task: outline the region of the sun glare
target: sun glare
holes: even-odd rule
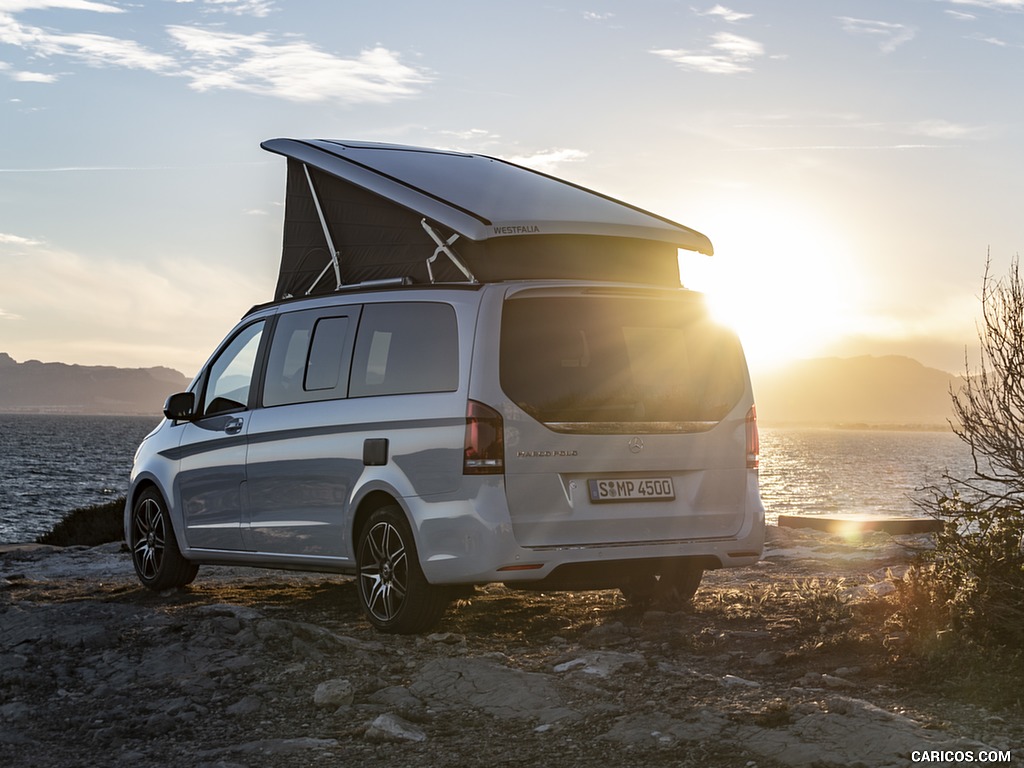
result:
[[[734,328],[743,342],[751,368],[765,370],[820,353],[825,346],[852,331],[853,299],[860,294],[849,251],[843,242],[810,213],[789,211],[777,206],[751,206],[738,209],[733,206],[726,219],[706,228],[716,249],[712,258],[680,251],[680,273],[684,286],[704,292],[717,320]]]

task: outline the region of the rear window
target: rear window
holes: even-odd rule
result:
[[[740,345],[734,334],[709,321],[700,301],[689,299],[649,299],[600,296],[560,297],[511,298],[504,306],[501,333],[500,378],[503,391],[527,413],[556,430],[592,432],[647,432],[698,431],[715,425],[736,405],[746,389],[746,366]]]

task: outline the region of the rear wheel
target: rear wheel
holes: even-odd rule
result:
[[[690,604],[702,580],[704,569],[691,563],[683,562],[668,564],[659,575],[637,576],[621,586],[620,590],[628,602],[640,606],[652,606],[672,610],[678,610]]]
[[[413,634],[423,632],[434,626],[447,608],[450,598],[449,590],[429,584],[422,572],[410,527],[400,507],[392,505],[376,510],[366,522],[360,534],[357,550],[357,581],[360,606],[369,621],[381,632],[400,634]]]
[[[194,580],[198,572],[198,566],[185,559],[181,554],[172,528],[167,507],[160,493],[153,487],[140,494],[133,507],[131,521],[131,538],[129,542],[134,568],[142,584],[148,588],[157,591],[185,586]]]

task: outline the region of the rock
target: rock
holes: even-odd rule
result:
[[[427,736],[423,731],[396,715],[390,714],[382,714],[372,721],[365,733],[367,740],[382,742],[423,742],[427,740]]]
[[[435,633],[428,635],[426,639],[430,642],[448,645],[466,645],[466,637],[461,634],[449,632],[442,633]]]
[[[888,712],[862,700],[836,696],[828,700],[826,711],[814,711],[799,718],[786,728],[764,728],[748,725],[726,728],[723,734],[729,741],[739,740],[751,751],[794,768],[859,765],[887,768],[907,766],[907,757],[914,750],[978,750],[986,748],[978,743],[944,738],[906,717]]]
[[[419,698],[443,709],[468,709],[478,710],[502,719],[527,719],[538,718],[545,723],[568,717],[577,717],[577,713],[561,707],[561,699],[550,678],[546,675],[511,669],[487,660],[468,658],[438,659],[427,663],[409,688],[411,692]]]
[[[723,685],[737,687],[758,688],[762,686],[758,682],[747,680],[727,673],[721,680]]]
[[[250,695],[227,707],[225,711],[230,715],[237,716],[245,716],[253,714],[259,711],[263,706],[262,702],[259,698]]]
[[[604,647],[621,645],[631,641],[631,632],[622,622],[611,622],[606,624],[599,624],[587,633],[583,638],[583,643],[590,647]]]
[[[855,684],[843,678],[826,674],[821,674],[821,681],[829,688],[836,689],[853,688],[857,686]]]
[[[423,703],[404,686],[390,686],[377,691],[366,698],[370,703],[384,705],[390,708],[407,711],[421,708]]]
[[[625,668],[645,666],[645,661],[643,656],[637,653],[624,653],[608,651],[597,651],[555,666],[553,670],[557,673],[563,673],[579,669],[582,673],[604,678],[610,677]]]
[[[350,680],[340,678],[327,681],[318,685],[314,694],[314,704],[318,707],[335,709],[339,707],[348,706],[353,703],[355,690]]]
[[[784,658],[785,654],[779,651],[766,650],[759,653],[752,661],[753,664],[764,667],[769,666],[773,666]]]
[[[247,754],[272,755],[286,755],[313,749],[324,750],[338,746],[338,741],[334,739],[327,739],[308,737],[300,737],[288,739],[268,739],[250,742],[231,747],[223,751]]]
[[[432,637],[379,635],[361,618],[352,581],[325,584],[320,576],[204,566],[193,586],[161,596],[140,589],[127,554],[86,549],[37,551],[30,559],[13,559],[0,549],[0,765],[4,768],[62,768],[73,765],[193,765],[205,768],[346,764],[354,761],[366,768],[435,762],[447,765],[496,765],[513,753],[532,765],[702,765],[907,768],[911,750],[981,750],[978,733],[993,750],[1024,751],[1024,727],[1016,719],[923,693],[894,678],[890,686],[877,685],[885,654],[804,646],[813,627],[769,601],[750,614],[742,601],[689,613],[641,613],[609,595],[567,596],[496,592],[452,613]],[[727,598],[750,580],[784,585],[807,573],[827,573],[834,560],[829,555],[793,568],[780,557],[735,575],[729,570],[708,572],[706,589]],[[927,722],[891,712],[909,696]],[[864,700],[850,696],[851,685],[863,681]],[[865,556],[873,570],[883,563]]]

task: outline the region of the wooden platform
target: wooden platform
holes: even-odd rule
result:
[[[872,531],[881,531],[892,534],[908,534],[934,532],[941,530],[943,522],[927,517],[902,517],[859,515],[808,515],[780,514],[778,520],[778,527],[807,528],[839,534],[857,533]]]

